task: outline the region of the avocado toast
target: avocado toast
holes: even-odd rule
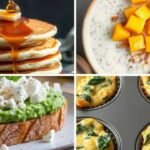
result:
[[[47,134],[50,130],[54,129],[56,132],[62,128],[67,111],[67,103],[61,92],[57,88],[53,88],[48,85],[48,82],[41,83],[40,81],[34,78],[30,77],[16,77],[1,77],[0,80],[0,144],[4,144],[11,145],[42,139],[43,136]]]

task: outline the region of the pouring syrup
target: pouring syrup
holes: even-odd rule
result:
[[[22,17],[16,21],[7,21],[1,20],[0,23],[0,36],[6,40],[9,44],[11,50],[11,54],[13,63],[13,67],[12,69],[14,73],[18,73],[17,70],[17,63],[19,51],[19,48],[21,45],[23,43],[28,39],[33,32],[31,28],[27,26],[28,19]],[[7,5],[6,7],[6,11],[10,13],[13,13],[20,12],[20,8],[13,0],[9,0]]]

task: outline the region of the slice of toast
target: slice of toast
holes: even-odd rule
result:
[[[7,124],[1,124],[0,127],[0,144],[13,145],[22,143],[27,142],[43,139],[41,138],[49,132],[49,130],[54,129],[55,131],[59,131],[63,126],[67,113],[67,101],[58,111],[52,114],[47,115],[37,119],[34,119],[23,122]]]

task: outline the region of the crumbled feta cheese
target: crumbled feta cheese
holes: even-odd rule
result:
[[[18,85],[16,84],[12,87],[11,92],[12,93],[15,100],[19,102],[19,101],[23,101],[27,99],[28,97],[28,95],[26,91],[22,85]]]
[[[54,90],[59,92],[62,93],[61,87],[59,83],[54,83],[53,88],[54,86]]]
[[[8,150],[10,149],[6,146],[8,145],[3,144],[0,146],[0,150]]]
[[[50,89],[49,82],[44,82],[42,85],[42,87],[46,89],[47,90],[49,90]]]
[[[1,86],[0,91],[0,93],[2,93],[7,90],[8,90],[9,86],[10,88],[11,81],[7,80],[6,78],[2,78],[0,82],[0,88]]]
[[[25,107],[26,109],[26,104],[22,101],[18,103],[18,108],[24,109]]]
[[[7,108],[13,109],[17,108],[17,106],[16,101],[12,98],[8,100],[6,106],[7,104]]]
[[[24,76],[20,78],[17,82],[17,84],[19,84],[25,86],[26,82],[27,82],[27,78]]]
[[[32,78],[28,78],[30,79],[28,80],[25,87],[28,94],[30,96],[34,95],[34,94],[39,92],[42,86],[41,82],[38,80],[31,77]]]
[[[4,77],[0,79],[0,108],[8,108],[12,109],[19,108],[23,109],[26,107],[25,100],[29,99],[31,103],[38,103],[46,99],[47,93],[48,90],[50,89],[49,82],[46,82],[42,84],[40,81],[31,77],[30,78],[24,77],[20,78],[19,80],[15,82],[8,79]]]
[[[46,99],[47,93],[46,89],[45,88],[41,88],[39,91],[39,92],[36,93],[30,97],[30,102],[34,104],[34,103],[38,103],[41,102]]]
[[[49,131],[47,135],[44,136],[42,140],[45,142],[52,143],[54,139],[55,132],[56,131],[52,129],[52,130]]]

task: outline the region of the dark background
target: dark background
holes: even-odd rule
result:
[[[67,32],[73,27],[74,21],[74,0],[15,0],[16,4],[17,2],[21,8],[22,12],[22,16],[33,18],[41,19],[42,20],[47,21],[50,23],[57,25],[58,29],[58,32],[56,37],[62,38],[66,36]],[[7,0],[1,0],[0,3],[0,9],[5,8],[6,4],[7,4]]]

